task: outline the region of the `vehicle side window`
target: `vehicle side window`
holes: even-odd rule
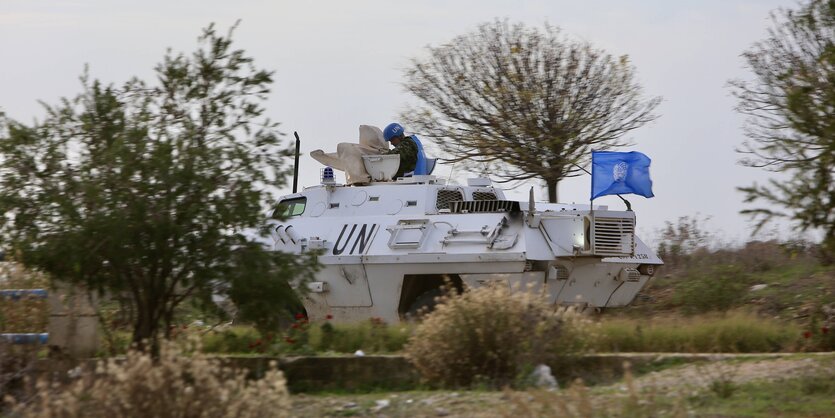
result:
[[[273,213],[273,218],[277,219],[301,215],[304,211],[306,206],[306,197],[300,197],[280,201]]]

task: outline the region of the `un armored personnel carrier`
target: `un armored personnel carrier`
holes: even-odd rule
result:
[[[376,317],[392,324],[410,317],[422,307],[429,306],[448,282],[459,290],[497,282],[503,285],[529,287],[545,293],[551,303],[586,308],[622,307],[630,303],[662,262],[635,234],[635,212],[610,210],[603,206],[533,203],[506,200],[503,191],[484,178],[469,179],[467,186],[449,185],[433,176],[419,176],[388,180],[397,168],[399,156],[364,156],[372,181],[365,185],[348,186],[335,183],[327,168],[320,184],[283,197],[275,211],[276,219],[270,221],[275,250],[293,253],[320,251],[321,268],[302,300],[310,320],[323,319],[330,314],[336,321],[353,321]]]

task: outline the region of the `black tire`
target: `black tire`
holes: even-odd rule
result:
[[[440,288],[435,288],[425,292],[416,298],[407,311],[405,317],[408,319],[418,319],[433,310],[437,304],[437,298],[443,295],[443,290]]]

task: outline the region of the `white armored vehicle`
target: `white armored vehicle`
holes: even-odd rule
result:
[[[551,303],[586,308],[622,307],[630,303],[662,263],[656,254],[635,236],[635,212],[609,210],[603,206],[532,203],[506,200],[503,191],[484,178],[470,179],[467,186],[449,185],[433,176],[417,176],[388,181],[397,169],[399,155],[364,157],[366,169],[373,179],[368,184],[348,186],[335,183],[328,167],[320,184],[282,198],[274,213],[286,218],[270,220],[275,250],[293,253],[320,251],[321,268],[302,300],[310,320],[323,319],[330,315],[337,321],[353,321],[376,317],[392,324],[408,318],[424,306],[429,306],[447,282],[459,290],[500,282],[509,286],[529,286],[546,294]]]

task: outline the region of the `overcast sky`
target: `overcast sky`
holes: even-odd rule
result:
[[[25,123],[44,115],[38,101],[51,102],[80,92],[78,77],[87,63],[93,77],[118,84],[134,75],[151,81],[153,68],[169,46],[176,51],[193,51],[200,29],[215,21],[222,29],[241,19],[235,42],[257,60],[256,65],[276,71],[273,95],[267,106],[269,117],[280,122],[289,140],[294,130],[301,134],[303,153],[320,148],[334,152],[338,142],[356,141],[358,124],[385,126],[413,99],[401,88],[402,72],[411,58],[424,54],[426,45],[437,45],[475,28],[480,23],[501,17],[535,26],[546,22],[561,27],[566,35],[587,41],[615,55],[629,54],[647,95],[663,96],[659,120],[630,133],[635,149],[651,156],[655,198],[631,197],[642,235],[648,238],[665,223],[682,216],[699,214],[712,217],[708,225],[724,240],[738,242],[748,238],[752,224],[737,212],[744,207],[736,187],[767,179],[768,173],[738,165],[735,149],[742,141],[742,118],[733,110],[735,103],[727,87],[728,79],[749,77],[739,54],[765,35],[772,9],[796,6],[793,0],[660,0],[424,1],[412,0],[294,1],[146,0],[142,1],[0,0],[0,110]],[[587,203],[591,180],[585,175],[560,184],[560,201]],[[302,157],[300,186],[317,183],[320,165],[308,157]],[[619,209],[624,206],[612,195],[595,201]],[[526,200],[527,186],[511,192],[513,196]],[[448,176],[451,168],[439,167],[434,174]],[[464,182],[468,175],[455,170],[454,177]],[[540,186],[537,198],[547,199],[547,192]]]

